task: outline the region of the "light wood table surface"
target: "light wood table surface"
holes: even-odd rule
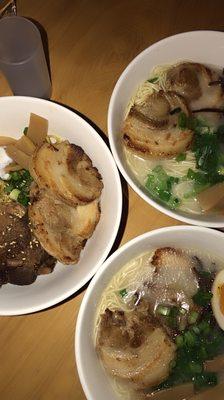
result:
[[[190,0],[58,0],[18,0],[18,14],[32,18],[42,24],[48,34],[53,90],[52,99],[69,106],[85,115],[102,131],[107,135],[107,110],[110,97],[117,79],[129,62],[141,51],[156,41],[176,33],[200,29],[209,29],[222,30],[224,26],[224,1]],[[52,308],[32,315],[0,318],[0,400],[84,400],[85,396],[80,385],[74,358],[74,330],[79,307],[84,294],[84,289],[79,294]],[[149,206],[123,183],[127,212],[123,214],[120,244],[124,243],[142,233],[160,227],[180,224],[181,223],[164,215]],[[0,96],[11,94],[10,89],[2,76],[0,76]]]

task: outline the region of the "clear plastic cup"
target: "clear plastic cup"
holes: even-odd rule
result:
[[[14,95],[20,95],[44,98],[48,99],[51,95],[51,82],[44,52],[40,33],[36,26],[26,18],[18,16],[10,16],[0,19],[0,69],[6,77]]]

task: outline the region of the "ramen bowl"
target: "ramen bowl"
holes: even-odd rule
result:
[[[115,239],[119,226],[122,207],[122,195],[119,174],[116,165],[110,152],[103,140],[91,125],[78,115],[67,108],[46,100],[19,96],[17,97],[0,97],[0,126],[2,135],[19,138],[25,128],[29,123],[30,113],[34,113],[43,117],[49,121],[49,132],[78,145],[86,152],[102,176],[104,186],[101,197],[101,215],[100,220],[92,236],[81,253],[80,261],[75,265],[63,265],[58,261],[53,273],[45,275],[39,275],[34,283],[30,285],[22,286],[7,284],[0,287],[0,315],[12,315],[30,313],[49,307],[69,297],[82,287],[95,273],[107,256]]]
[[[141,53],[129,64],[120,77],[114,88],[109,105],[108,116],[108,127],[109,139],[112,152],[119,169],[127,182],[139,196],[143,198],[147,203],[162,212],[180,221],[191,224],[219,228],[224,227],[224,216],[219,214],[205,213],[200,214],[184,212],[177,209],[172,210],[162,203],[153,198],[143,185],[140,184],[132,172],[127,163],[124,152],[122,140],[121,128],[125,115],[125,111],[130,100],[136,91],[139,85],[148,79],[150,71],[155,67],[159,65],[168,64],[183,60],[191,61],[205,64],[222,69],[223,65],[223,61],[224,33],[212,31],[195,31],[175,35],[162,40],[149,47]]]
[[[88,400],[99,400],[103,399],[112,400],[116,400],[120,399],[113,388],[111,380],[106,373],[97,355],[95,347],[94,338],[97,310],[102,298],[102,294],[111,280],[128,262],[145,253],[160,247],[165,247],[169,246],[177,248],[188,249],[193,249],[203,253],[207,248],[212,256],[222,256],[223,252],[224,238],[223,233],[203,227],[185,226],[174,226],[176,227],[163,228],[149,232],[135,238],[120,248],[106,260],[91,282],[82,301],[77,321],[76,330],[75,347],[76,363],[81,383],[86,396]]]

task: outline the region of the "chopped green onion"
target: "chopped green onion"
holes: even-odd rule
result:
[[[189,314],[188,319],[188,323],[190,324],[194,324],[197,320],[199,316],[199,313],[195,311],[193,311]]]
[[[194,333],[189,331],[188,331],[184,333],[184,341],[186,346],[189,347],[194,347],[196,343],[196,337]]]
[[[181,307],[179,311],[180,313],[180,314],[184,315],[188,312],[187,311],[185,308]]]
[[[167,175],[167,174],[161,165],[157,165],[151,172],[148,176],[145,186],[148,191],[153,195],[159,199],[165,202],[171,208],[175,209],[179,205],[180,201],[177,197],[174,197],[172,193],[172,189],[174,184],[179,182],[179,178]]]
[[[201,321],[199,325],[198,323],[198,327],[201,333],[206,336],[207,335],[210,333],[211,329],[209,322],[203,320],[202,323]]]
[[[217,385],[218,382],[217,375],[216,373],[208,372],[203,372],[203,374],[196,375],[193,379],[195,389],[198,390],[199,390],[205,387],[209,387]]]
[[[159,78],[157,77],[153,77],[153,78],[146,80],[150,83],[156,83],[157,82]]]
[[[182,129],[186,129],[187,127],[187,117],[185,113],[184,112],[180,112],[178,116],[178,127]]]
[[[170,308],[170,313],[167,319],[167,323],[172,329],[176,329],[178,326],[179,311],[179,307],[174,306]]]
[[[181,319],[179,323],[179,329],[180,331],[184,331],[186,327],[187,323],[185,319]]]
[[[29,195],[28,195],[25,193],[24,193],[21,191],[18,197],[17,201],[21,204],[26,207],[27,205],[28,207],[29,201]]]
[[[13,192],[11,196],[13,196],[13,200],[15,200],[22,204],[22,205],[27,206],[29,203],[29,196],[30,186],[33,180],[28,170],[21,170],[9,173],[9,179],[6,184],[4,188],[4,192],[10,195],[11,193],[14,189],[18,190],[17,192]]]
[[[192,297],[193,300],[197,305],[202,306],[202,307],[210,304],[210,301],[212,297],[212,293],[199,289],[197,293]]]
[[[200,328],[199,330],[198,326],[194,325],[195,326],[191,326],[193,327],[191,328],[195,334],[200,334]]]
[[[16,189],[14,189],[10,192],[9,196],[11,200],[17,201],[18,197],[20,193],[20,190]]]
[[[182,335],[178,335],[175,339],[176,344],[178,348],[183,347],[184,343],[184,337]]]
[[[202,372],[203,368],[202,364],[200,363],[194,362],[196,361],[191,361],[189,364],[189,368],[193,374],[200,374]]]
[[[175,159],[178,163],[179,162],[186,160],[186,153],[181,153],[177,155]]]
[[[16,171],[14,172],[12,172],[11,175],[11,179],[15,181],[18,181],[21,177],[20,173]]]
[[[122,298],[126,296],[127,294],[127,290],[125,288],[121,290],[120,289],[119,293]]]
[[[171,311],[170,307],[165,306],[161,305],[159,305],[156,309],[156,313],[157,313],[164,316],[168,316],[170,313],[170,309]]]

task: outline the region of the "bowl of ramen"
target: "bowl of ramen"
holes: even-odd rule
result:
[[[145,201],[162,212],[181,221],[197,225],[212,227],[224,227],[224,221],[224,135],[224,83],[222,52],[224,41],[224,33],[211,31],[196,31],[179,34],[162,40],[146,49],[131,62],[122,74],[115,87],[110,102],[108,116],[108,128],[110,144],[116,163],[127,182]]]
[[[0,99],[0,221],[0,315],[11,315],[32,312],[51,306],[63,300],[77,291],[91,278],[108,254],[116,236],[121,216],[122,198],[120,180],[116,165],[109,150],[104,142],[93,128],[77,114],[61,106],[45,100],[26,97],[9,97]]]
[[[224,237],[222,233],[204,227],[176,226],[148,232],[128,242],[107,259],[95,276],[89,286],[82,302],[77,320],[75,346],[76,362],[81,383],[88,400],[106,399],[111,400],[136,400],[143,399],[166,400],[205,400],[213,398],[222,400],[224,385],[224,265],[223,251]]]

